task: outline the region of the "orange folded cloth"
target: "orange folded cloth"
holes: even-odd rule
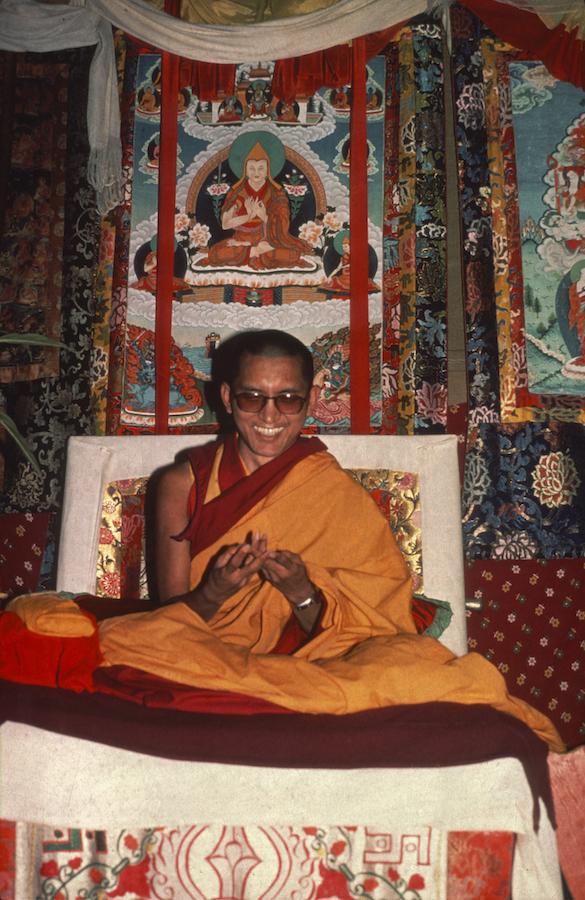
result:
[[[19,617],[29,631],[38,634],[67,637],[78,637],[91,635],[95,629],[95,625],[71,598],[63,596],[54,592],[42,592],[18,596],[9,603],[6,609]]]

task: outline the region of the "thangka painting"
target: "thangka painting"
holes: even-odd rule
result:
[[[211,101],[201,101],[189,87],[180,91],[179,106],[171,364],[170,426],[182,428],[213,426],[214,416],[205,395],[214,349],[231,334],[249,328],[277,328],[293,333],[313,351],[320,390],[314,416],[308,423],[319,430],[350,430],[349,354],[350,260],[349,180],[350,162],[349,133],[350,87],[325,88],[287,103],[272,92],[273,63],[260,62],[236,67],[232,92]],[[160,64],[157,55],[141,55],[136,64],[132,196],[127,283],[126,352],[120,414],[121,426],[149,428],[154,425],[154,335],[157,258],[157,203],[160,132]],[[369,309],[371,381],[370,416],[374,429],[381,425],[382,286],[383,268],[382,233],[384,136],[385,59],[377,56],[368,62],[367,96]]]
[[[554,78],[541,63],[517,61],[510,64],[511,93],[516,151],[524,291],[524,313],[529,390],[536,394],[558,394],[585,397],[585,93],[578,88]]]

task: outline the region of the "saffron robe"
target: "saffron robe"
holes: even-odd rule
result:
[[[244,541],[251,530],[267,534],[270,548],[288,549],[302,556],[311,579],[327,599],[319,633],[290,656],[271,654],[290,615],[290,606],[278,590],[257,576],[230,598],[207,623],[184,603],[174,603],[152,612],[110,619],[100,624],[100,644],[106,665],[128,665],[191,686],[239,692],[262,698],[299,712],[342,714],[393,705],[439,701],[488,704],[525,722],[554,749],[563,750],[563,743],[549,719],[520,700],[509,695],[500,672],[479,654],[471,653],[459,658],[435,639],[418,635],[411,615],[411,578],[387,523],[369,494],[349,477],[328,452],[321,451],[301,459],[275,486],[220,537],[193,558],[191,582],[198,585],[210,560],[224,545]],[[219,494],[218,473],[220,447],[210,477],[206,501]]]

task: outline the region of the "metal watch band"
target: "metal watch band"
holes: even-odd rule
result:
[[[299,604],[295,604],[295,608],[298,610],[307,608],[311,605],[316,602],[315,596],[311,595],[306,599]]]

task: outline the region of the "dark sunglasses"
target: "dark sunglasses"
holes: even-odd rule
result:
[[[274,396],[268,396],[256,391],[243,391],[232,395],[236,402],[239,409],[244,412],[258,413],[264,408],[268,400],[273,400],[278,411],[282,414],[297,414],[301,412],[307,400],[307,396],[301,396],[297,394],[285,392]]]

